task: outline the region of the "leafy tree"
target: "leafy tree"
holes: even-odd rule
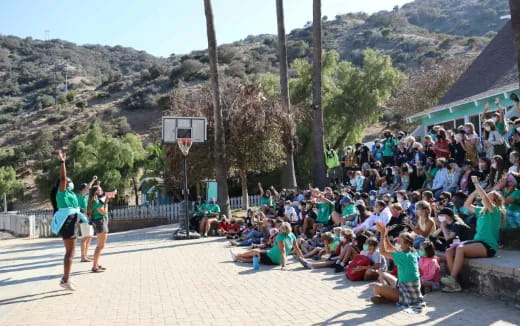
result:
[[[520,5],[519,1],[509,0],[511,15],[513,34],[516,51],[517,55],[519,73],[520,71]]]
[[[353,143],[360,140],[364,129],[379,119],[383,112],[380,106],[387,101],[391,94],[391,90],[398,85],[401,75],[392,65],[389,57],[380,54],[373,50],[364,51],[363,67],[359,68],[348,62],[340,61],[337,53],[333,51],[325,52],[323,58],[322,72],[323,88],[323,100],[325,132],[325,140],[336,148],[348,143]],[[311,143],[308,131],[311,127],[311,118],[312,65],[303,60],[296,60],[293,64],[293,68],[297,70],[299,77],[290,82],[292,102],[303,108],[301,121],[299,122],[297,134],[300,141],[300,150],[298,154],[298,176],[303,179],[298,182],[304,184],[310,181],[309,169],[311,169],[309,157],[311,157]]]
[[[20,181],[16,180],[16,172],[12,167],[8,166],[2,166],[0,169],[0,197],[2,201],[4,196],[8,196],[16,193],[23,192],[23,185]]]

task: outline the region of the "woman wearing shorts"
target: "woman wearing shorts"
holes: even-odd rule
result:
[[[474,240],[462,242],[458,245],[450,247],[446,252],[446,259],[450,275],[446,277],[441,278],[441,282],[445,285],[444,292],[460,292],[462,289],[457,279],[457,277],[464,263],[464,258],[483,258],[495,256],[498,245],[498,240],[500,227],[505,221],[505,216],[504,199],[497,191],[485,192],[478,182],[477,176],[473,176],[472,179],[476,189],[467,199],[464,205],[477,219]],[[473,206],[473,202],[478,194],[482,200],[485,207]]]
[[[52,232],[61,236],[63,240],[66,252],[64,258],[64,274],[60,282],[60,286],[67,290],[74,291],[75,287],[70,281],[70,274],[76,241],[78,234],[80,220],[88,223],[87,217],[80,211],[77,198],[74,192],[74,184],[67,176],[65,163],[66,159],[66,154],[59,150],[58,157],[60,164],[60,178],[57,187],[53,190],[51,198],[55,211],[51,224]]]
[[[84,222],[80,222],[80,227],[81,241],[80,245],[81,251],[81,262],[89,262],[93,261],[88,257],[88,251],[91,240],[94,235],[94,230],[92,226],[88,223]],[[87,214],[88,203],[89,191],[92,186],[97,179],[95,175],[89,184],[84,183],[79,186],[79,191],[76,196],[77,196],[78,203],[80,210],[83,214]]]
[[[103,194],[101,187],[95,185],[90,191],[90,193],[87,212],[92,221],[97,237],[97,245],[95,251],[93,263],[91,271],[95,273],[102,272],[107,269],[99,264],[99,258],[106,242],[109,230],[108,229],[108,204],[109,198],[106,198],[104,202],[100,199]]]
[[[257,249],[250,250],[244,253],[236,254],[231,250],[230,251],[233,261],[236,261],[249,263],[253,262],[253,257],[258,256],[260,264],[269,265],[281,265],[281,270],[286,270],[287,257],[291,252],[294,249],[297,255],[301,259],[303,259],[303,255],[296,241],[296,237],[292,231],[291,225],[287,222],[283,222],[280,227],[280,233],[275,237],[273,247],[268,251]]]

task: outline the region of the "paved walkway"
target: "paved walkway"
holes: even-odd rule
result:
[[[427,296],[428,307],[422,315],[412,315],[398,311],[394,305],[373,306],[368,299],[372,294],[370,284],[348,282],[343,274],[333,274],[331,270],[304,270],[295,262],[291,263],[289,271],[283,272],[277,267],[254,272],[250,266],[231,262],[226,242],[218,238],[184,241],[171,241],[172,225],[109,235],[111,236],[101,263],[109,269],[103,274],[89,274],[90,264],[76,261],[73,266],[73,280],[79,290],[73,293],[62,290],[58,285],[62,270],[63,247],[60,240],[52,239],[26,240],[18,239],[0,241],[0,325],[234,325],[464,325],[520,325],[520,311],[500,303],[464,293],[458,294],[435,293]]]

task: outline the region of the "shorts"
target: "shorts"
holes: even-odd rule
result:
[[[109,232],[108,225],[108,218],[105,217],[105,218],[93,220],[93,226],[96,234],[103,233],[107,233]]]
[[[268,256],[266,251],[262,251],[261,253],[260,251],[260,257],[259,262],[264,265],[279,265],[275,263],[274,263]]]
[[[79,224],[80,233],[82,237],[90,237],[94,236],[94,228],[89,223],[85,223],[85,222]]]
[[[75,214],[67,217],[67,218],[64,222],[58,234],[62,237],[63,240],[72,239],[74,239],[78,237],[79,231],[79,218],[77,214]]]
[[[483,245],[486,249],[488,259],[489,258],[494,257],[496,254],[496,250],[493,249],[493,248],[483,241],[477,240],[472,240],[468,241],[465,241],[461,243],[461,245],[465,245],[474,244],[478,243]]]

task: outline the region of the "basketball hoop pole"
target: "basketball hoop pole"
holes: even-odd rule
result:
[[[186,239],[189,239],[189,218],[188,213],[189,215],[188,202],[188,186],[187,165],[187,155],[183,155],[183,160],[184,180],[184,190],[185,212],[185,217],[186,235]]]

